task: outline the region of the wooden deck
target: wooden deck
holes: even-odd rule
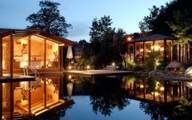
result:
[[[0,77],[0,83],[4,83],[13,82],[28,81],[34,81],[35,79],[35,77],[34,76],[30,76],[16,75],[18,76],[9,77],[11,76],[6,76]]]
[[[64,71],[64,73],[71,74],[80,75],[95,76],[103,76],[104,74],[104,76],[108,75],[112,75],[127,74],[133,74],[134,72],[133,71],[129,71],[115,70],[67,70],[69,71]]]

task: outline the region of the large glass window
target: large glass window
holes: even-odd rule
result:
[[[28,38],[22,38],[14,40],[14,69],[25,68],[27,68],[29,64],[28,53],[29,55],[29,47]]]
[[[45,40],[41,38],[36,36],[32,36],[31,39],[31,58],[30,56],[31,62],[31,68],[40,69],[45,67],[44,65],[45,57],[44,58],[45,54],[44,56],[45,49],[44,51],[45,42],[44,44]]]
[[[145,42],[144,50],[145,54],[144,52],[145,57],[144,57],[146,61],[147,57],[148,59],[151,52],[152,52],[152,48],[153,42],[152,41],[149,41]]]
[[[153,49],[155,52],[159,52],[160,54],[160,60],[163,61],[164,59],[164,41],[162,40],[158,40],[160,41],[155,41],[155,43],[153,47]]]
[[[3,39],[3,43],[2,41],[3,45],[3,50],[2,48],[3,54],[3,58],[2,62],[3,70],[3,75],[6,76],[10,74],[10,36],[5,37]]]
[[[143,59],[143,49],[144,51],[143,46],[143,42],[139,42],[135,43],[135,59],[136,57],[135,61],[138,63],[141,63]]]
[[[59,54],[59,48],[58,44],[47,40],[46,43],[46,67],[49,68],[57,68],[59,65],[58,59],[60,58],[58,58]]]

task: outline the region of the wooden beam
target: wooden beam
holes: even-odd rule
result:
[[[28,67],[31,67],[31,36],[29,36],[28,39],[28,46],[29,44],[28,49],[28,60],[29,64]]]
[[[10,76],[13,77],[13,66],[14,58],[13,60],[14,54],[14,44],[13,46],[14,42],[14,37],[13,33],[10,37]]]
[[[144,63],[145,57],[145,42],[143,40],[143,52],[142,63]]]
[[[48,40],[44,39],[44,68],[46,68],[46,55],[47,51],[46,49],[47,43],[47,41]]]
[[[166,63],[167,62],[167,58],[166,60],[167,56],[166,58],[167,50],[167,43],[165,38],[164,40],[164,51],[163,56],[164,58],[163,62]]]
[[[2,65],[3,59],[3,44],[2,40],[3,42],[2,37],[0,37],[0,77],[3,76],[3,63]]]
[[[59,66],[60,64],[59,68],[60,66],[60,71],[64,70],[63,69],[63,56],[64,58],[63,53],[63,46],[60,46],[59,49],[59,53],[60,51],[59,56]]]
[[[181,45],[179,43],[179,54],[178,59],[179,57],[179,62],[181,62]]]
[[[136,54],[135,56],[136,52],[135,42],[134,41],[133,50],[134,60],[135,62],[135,58]]]
[[[44,78],[44,94],[43,92],[44,96],[44,106],[46,109],[47,105],[47,100],[46,95],[47,97],[46,86],[46,78]]]
[[[171,63],[173,60],[173,40],[171,40],[171,49],[170,47],[171,51],[170,55],[171,54],[170,56],[171,58]],[[164,50],[165,50],[165,49],[164,48]]]
[[[28,111],[30,116],[32,112],[31,111],[31,89],[32,91],[31,85],[31,81],[27,82],[29,83],[28,86],[29,90],[28,91],[29,95],[28,93],[28,99],[29,97],[28,101],[29,105],[28,103],[28,108],[29,110]]]
[[[2,119],[2,115],[3,111],[2,113],[3,103],[3,83],[0,83],[0,116]]]
[[[9,93],[10,97],[10,119],[13,119],[14,107],[14,93],[13,95],[14,92],[13,87],[13,83],[11,81],[10,85],[10,89]]]

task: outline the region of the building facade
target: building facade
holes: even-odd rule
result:
[[[56,107],[65,103],[65,102],[62,98],[60,90],[62,89],[62,80],[61,76],[56,74],[63,70],[63,50],[64,46],[69,46],[73,45],[73,42],[64,38],[60,37],[36,30],[29,30],[7,29],[0,29],[0,115],[1,119],[13,119],[28,115],[36,116],[51,109]],[[36,72],[46,73],[45,75],[39,76],[34,79],[30,78],[31,79],[24,77]],[[53,71],[56,75],[50,77],[47,73]]]
[[[168,63],[172,61],[177,61],[183,63],[187,63],[190,61],[191,57],[191,52],[192,50],[190,41],[189,43],[182,44],[178,44],[176,38],[172,37],[173,36],[168,36],[160,34],[139,34],[137,35],[127,35],[126,39],[128,47],[128,57],[131,59],[135,59],[133,60],[137,63],[143,63],[150,57],[150,53],[155,52],[159,52],[160,60],[161,62]]]

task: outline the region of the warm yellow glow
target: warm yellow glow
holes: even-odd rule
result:
[[[164,87],[162,87],[164,86],[160,87],[160,91],[164,91]]]
[[[90,65],[87,65],[86,68],[88,71],[90,69]]]
[[[20,87],[24,89],[25,90],[29,89],[28,88],[28,83],[26,82],[20,82]]]
[[[145,51],[141,48],[140,51],[141,52]]]
[[[160,65],[160,63],[159,59],[155,59],[155,65],[158,66]]]
[[[160,82],[158,80],[155,85],[155,89],[158,90],[160,85]]]
[[[6,45],[7,44],[3,43],[3,47],[6,47]]]
[[[59,44],[59,46],[65,46],[64,42],[63,44]]]
[[[159,96],[160,95],[159,92],[155,91],[156,92],[151,92],[151,94],[155,96]]]
[[[113,61],[111,65],[113,66],[116,66],[116,63],[114,62]]]
[[[71,64],[70,66],[69,64],[68,69],[71,70],[72,68]]]
[[[21,39],[21,45],[27,45],[28,41],[27,43],[27,40]]]
[[[68,79],[72,79],[72,75],[70,75],[69,74]]]
[[[2,63],[3,67],[3,71],[5,68],[5,61],[3,59]]]
[[[151,46],[151,49],[155,51],[159,51],[160,50],[160,46],[158,45],[153,45],[155,46]]]
[[[142,85],[141,83],[140,88],[143,89],[144,87],[143,83]]]
[[[162,47],[161,46],[160,51],[164,51],[164,48]]]
[[[22,106],[26,106],[28,103],[28,101],[26,100],[21,100],[21,104]]]
[[[132,39],[132,37],[130,35],[127,39],[127,41],[131,41]]]
[[[20,68],[27,68],[28,66],[28,54],[23,54],[22,57],[20,64]]]

